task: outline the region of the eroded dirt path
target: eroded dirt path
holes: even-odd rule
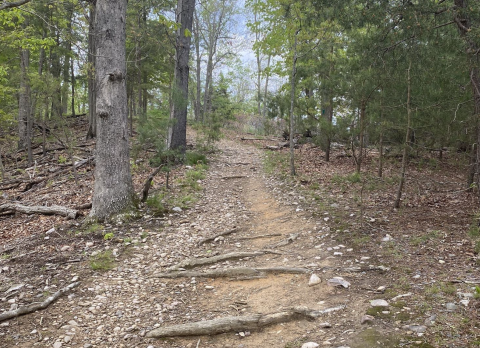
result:
[[[379,322],[368,338],[362,337],[365,327],[360,322],[374,295],[371,290],[381,285],[381,274],[370,273],[367,281],[364,273],[347,270],[354,264],[362,266],[369,264],[355,259],[354,250],[334,242],[323,216],[315,216],[303,207],[304,198],[294,191],[282,194],[282,184],[263,175],[261,153],[253,147],[226,140],[219,145],[223,152],[212,160],[207,178],[201,183],[205,190],[203,198],[191,209],[160,219],[148,216],[127,226],[106,226],[118,237],[129,238],[131,245],[117,245],[109,241],[95,240],[81,252],[85,255],[110,249],[116,257],[116,267],[104,273],[92,272],[85,257],[82,262],[61,264],[47,279],[33,276],[23,280],[24,285],[16,294],[0,302],[4,311],[16,303],[27,302],[58,289],[78,277],[82,284],[68,296],[62,298],[45,310],[11,320],[0,325],[0,347],[156,347],[300,347],[303,342],[312,342],[335,347],[387,347],[391,329]],[[345,309],[328,314],[314,321],[301,319],[266,327],[254,332],[233,332],[217,335],[186,338],[145,339],[146,332],[158,327],[236,315],[275,313],[289,307],[304,306],[316,310],[331,308],[345,304]],[[261,256],[222,262],[197,268],[205,270],[235,267],[296,267],[307,268],[320,277],[322,282],[314,286],[308,286],[310,274],[294,274],[272,273],[257,279],[221,278],[213,279],[198,277],[171,279],[159,278],[154,275],[187,258],[206,257],[234,252],[267,250],[271,251]],[[327,280],[340,275],[353,284],[348,289],[329,286]],[[234,229],[235,232],[199,246],[201,239]],[[11,281],[23,264],[12,264],[9,269]]]

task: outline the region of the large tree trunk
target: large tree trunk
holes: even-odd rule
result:
[[[476,160],[475,168],[478,171],[480,160],[480,140],[480,85],[479,58],[478,54],[479,50],[478,44],[474,40],[468,33],[472,31],[472,27],[478,28],[480,23],[474,23],[472,24],[472,20],[468,14],[469,9],[468,6],[468,1],[464,0],[455,0],[455,7],[457,11],[453,11],[454,20],[457,25],[461,36],[464,40],[466,44],[466,52],[469,57],[471,62],[470,75],[470,79],[472,86],[474,105],[474,120],[477,133]],[[480,176],[477,171],[477,187],[480,187]],[[480,199],[480,190],[478,190],[479,194],[479,201]]]
[[[170,149],[179,151],[185,154],[186,146],[186,134],[187,118],[188,96],[189,68],[190,46],[191,36],[186,33],[187,29],[191,33],[193,22],[193,14],[195,6],[195,0],[178,0],[177,9],[177,23],[179,27],[177,31],[176,52],[174,84],[172,103],[170,118],[172,123],[169,130],[168,145]]]
[[[88,72],[87,70],[88,78],[88,107],[89,111],[88,115],[89,127],[87,134],[87,139],[94,138],[96,137],[96,102],[95,79],[95,12],[96,0],[91,0],[89,7],[89,20],[88,43]]]
[[[103,220],[132,208],[134,195],[130,167],[128,140],[126,78],[126,54],[125,49],[126,33],[125,29],[127,0],[122,0],[113,2],[106,0],[97,0],[96,7],[95,25],[96,31],[96,88],[97,96],[96,100],[97,136],[95,159],[96,160],[94,194],[92,200],[92,208],[90,216],[99,220]]]

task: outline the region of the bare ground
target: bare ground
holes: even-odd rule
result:
[[[208,175],[200,184],[204,188],[201,198],[189,209],[163,217],[155,217],[146,211],[141,219],[119,225],[107,225],[88,233],[73,224],[46,234],[46,229],[32,233],[40,224],[12,219],[24,233],[4,244],[3,250],[13,248],[0,263],[0,308],[4,310],[43,299],[78,278],[81,285],[44,310],[0,323],[0,341],[3,347],[151,347],[300,347],[306,341],[334,347],[474,347],[479,340],[477,300],[471,297],[465,307],[458,293],[475,295],[474,287],[480,280],[474,247],[466,232],[470,225],[475,208],[472,197],[467,192],[459,192],[455,182],[448,194],[434,195],[424,188],[434,182],[452,182],[450,172],[407,191],[402,211],[388,209],[393,191],[387,182],[345,180],[352,165],[341,158],[325,164],[314,148],[299,154],[302,176],[294,180],[280,180],[264,173],[262,151],[250,145],[224,140],[219,145],[221,152],[211,159]],[[254,331],[229,332],[217,335],[159,339],[145,338],[146,333],[154,328],[231,316],[275,313],[296,306],[304,306],[316,310],[346,306],[312,321],[300,318]],[[310,269],[308,274],[270,273],[258,279],[193,277],[173,279],[159,278],[155,275],[186,259],[268,249],[264,255],[220,262],[194,269],[199,271],[237,267],[298,267]],[[113,269],[102,272],[92,270],[92,259],[110,252],[114,259]],[[341,276],[351,284],[348,288],[329,286],[327,280]],[[370,300],[385,299],[390,303],[388,308],[371,308]],[[231,230],[236,231],[201,245],[203,239]],[[313,287],[308,285],[311,273],[318,275],[322,281]],[[455,303],[456,309],[447,312],[446,303]],[[361,324],[366,313],[372,316],[369,322]],[[281,153],[272,160],[281,163],[284,159]],[[113,233],[113,239],[104,240],[105,233]],[[442,190],[450,190],[444,183]]]

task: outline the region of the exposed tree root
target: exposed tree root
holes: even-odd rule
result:
[[[220,262],[227,260],[243,258],[248,257],[253,257],[263,255],[270,252],[268,251],[256,251],[254,252],[234,252],[230,253],[206,258],[202,258],[185,260],[173,266],[168,268],[168,271],[176,271],[182,268],[187,268],[185,269],[193,268],[204,265]]]
[[[5,312],[0,314],[0,322],[6,320],[26,314],[34,312],[38,310],[44,309],[47,307],[65,293],[69,291],[74,288],[80,284],[80,282],[75,282],[61,289],[40,303],[34,303],[24,306],[20,307],[15,310]]]
[[[167,278],[198,277],[202,277],[213,278],[247,276],[247,277],[256,276],[260,276],[267,273],[282,273],[299,274],[310,273],[311,269],[301,268],[280,267],[262,268],[236,267],[234,268],[208,270],[203,272],[201,271],[184,271],[161,273],[154,274],[153,277],[160,278]]]
[[[248,176],[242,175],[236,175],[232,176],[225,176],[221,178],[222,180],[237,179],[245,178]]]
[[[291,234],[289,237],[284,240],[273,245],[271,246],[274,248],[288,245],[289,244],[290,244],[297,239],[299,235],[297,234]]]
[[[205,238],[200,241],[199,241],[198,245],[201,245],[208,242],[213,241],[217,238],[221,236],[225,236],[234,233],[239,232],[243,229],[235,228],[234,229],[220,233],[211,237],[209,237]]]
[[[35,213],[49,215],[60,215],[65,216],[71,219],[75,219],[78,215],[78,211],[66,207],[54,205],[50,206],[27,206],[16,203],[5,203],[0,206],[0,212],[7,211],[15,211],[27,214],[33,214]]]
[[[246,237],[236,238],[239,240],[249,240],[265,238],[269,238],[274,237],[281,236],[283,235],[279,233],[275,233],[273,234],[267,234],[254,236]]]
[[[318,311],[302,307],[296,307],[284,310],[285,311],[269,314],[255,314],[243,316],[234,316],[178,325],[155,329],[147,333],[145,337],[154,338],[185,336],[208,335],[239,331],[252,330],[257,330],[263,327],[270,325],[288,322],[288,321],[306,319],[313,320],[327,313],[344,309],[345,305]]]

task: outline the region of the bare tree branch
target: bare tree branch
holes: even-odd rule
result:
[[[18,7],[27,3],[31,1],[32,0],[19,0],[21,1],[13,2],[7,2],[3,1],[3,2],[0,6],[0,10],[1,10]]]

